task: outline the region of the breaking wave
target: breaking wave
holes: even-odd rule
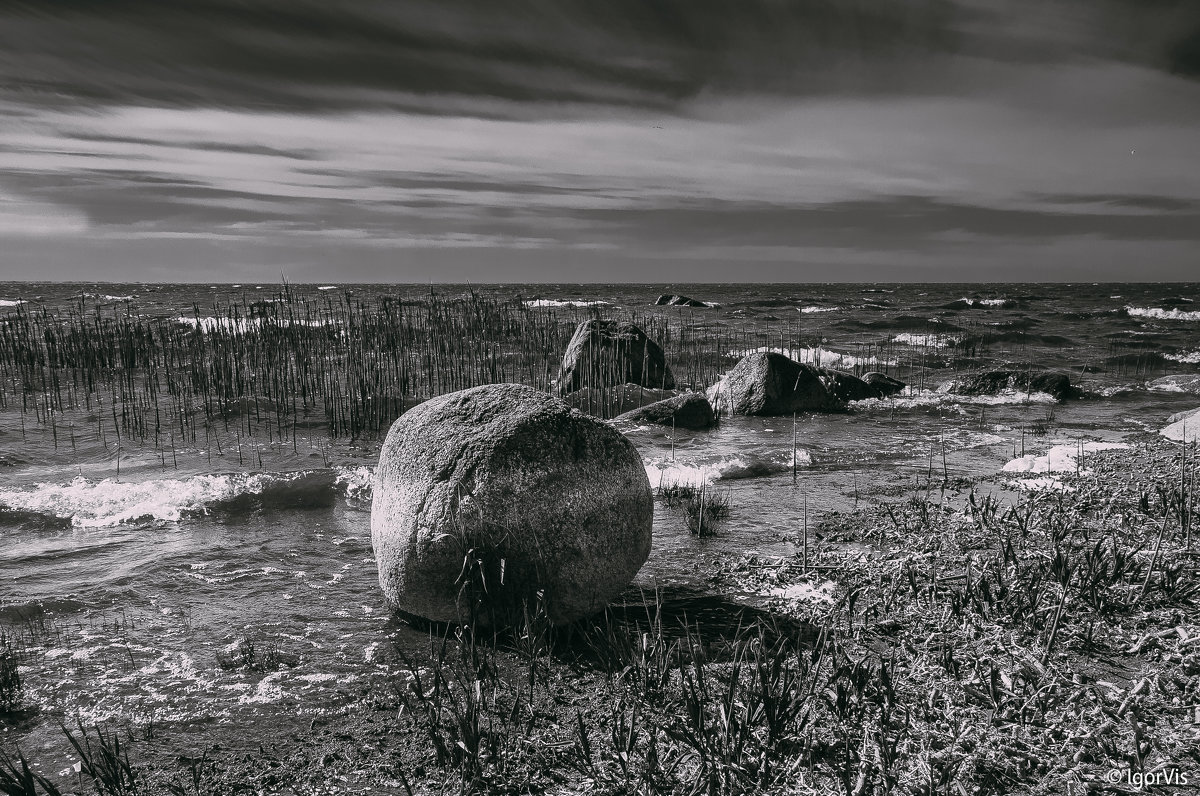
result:
[[[895,361],[882,358],[875,355],[853,355],[830,350],[821,347],[787,348],[782,349],[777,346],[763,346],[753,349],[729,351],[729,356],[738,358],[757,353],[780,353],[795,361],[813,365],[817,367],[845,370],[850,370],[860,366],[897,365]]]
[[[741,454],[725,456],[711,462],[678,461],[662,458],[645,461],[645,468],[652,487],[671,485],[684,485],[697,486],[719,480],[730,480],[754,478],[789,472],[792,467],[792,451],[785,451],[771,456],[760,456],[752,454]],[[796,467],[806,467],[812,465],[811,455],[803,449],[796,451]]]
[[[1150,318],[1162,320],[1195,321],[1200,321],[1200,311],[1187,311],[1176,308],[1166,309],[1155,307],[1148,308],[1131,306],[1124,306],[1124,312],[1129,316]]]
[[[1164,359],[1170,360],[1186,364],[1195,364],[1200,365],[1200,349],[1189,352],[1181,352],[1173,354],[1162,354]]]
[[[960,342],[959,338],[943,334],[922,334],[905,332],[897,335],[891,339],[893,343],[917,347],[941,348],[952,347]]]
[[[523,302],[525,306],[531,308],[586,307],[607,306],[611,306],[610,302],[599,300],[569,300],[547,299],[536,299]]]
[[[186,518],[216,513],[239,514],[258,510],[312,508],[331,505],[339,494],[349,498],[370,500],[372,470],[368,467],[310,470],[281,473],[239,473],[198,475],[184,478],[127,482],[114,479],[94,480],[79,476],[65,484],[44,483],[29,487],[0,489],[0,517],[23,519],[35,515],[66,521],[77,527],[109,527],[138,522],[174,523]]]

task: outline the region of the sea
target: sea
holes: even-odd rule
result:
[[[202,739],[218,728],[251,741],[262,722],[303,724],[354,704],[403,667],[397,652],[428,647],[430,632],[389,615],[378,587],[370,536],[371,482],[381,440],[335,438],[312,426],[284,445],[244,438],[215,454],[210,445],[114,446],[85,414],[50,429],[13,398],[17,375],[7,372],[9,399],[0,413],[0,629],[21,653],[22,713],[0,720],[5,736],[34,749],[56,733],[59,722],[170,729],[177,737]],[[1003,501],[1027,499],[1039,489],[1059,488],[1054,471],[1086,467],[1086,454],[1162,428],[1171,414],[1200,406],[1193,377],[1200,373],[1200,284],[1067,284],[343,285],[289,285],[298,297],[402,298],[483,294],[525,303],[532,311],[612,315],[671,313],[711,329],[756,333],[796,358],[857,372],[920,362],[920,379],[897,397],[857,402],[844,414],[724,418],[717,429],[700,432],[617,423],[642,454],[651,486],[688,483],[719,491],[731,501],[730,517],[702,538],[690,532],[683,517],[662,505],[656,507],[653,552],[629,592],[713,590],[712,573],[749,562],[766,565],[794,555],[804,534],[815,552],[838,544],[819,535],[822,519],[880,500],[901,500],[914,489],[939,490],[978,476],[997,476]],[[83,304],[111,312],[182,319],[204,334],[207,308],[274,294],[280,285],[0,283],[0,325],[19,313],[58,312]],[[946,385],[965,371],[1029,366],[1068,373],[1082,396],[1066,402],[1020,390],[982,396],[954,395]],[[227,665],[249,641],[286,664],[267,672]],[[712,305],[704,308],[655,307],[660,294],[685,294]],[[755,605],[780,596],[727,587],[723,598]],[[828,599],[819,589],[796,599]]]

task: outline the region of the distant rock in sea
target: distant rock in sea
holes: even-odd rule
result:
[[[434,621],[504,624],[520,614],[540,590],[549,620],[561,624],[600,610],[626,587],[646,560],[651,548],[653,497],[642,459],[630,441],[610,425],[571,410],[564,402],[527,386],[497,383],[439,396],[405,413],[392,426],[383,445],[373,487],[372,540],[384,596],[393,609]]]
[[[663,294],[659,296],[655,303],[656,306],[683,306],[705,308],[713,306],[712,304],[686,296],[678,295]]]

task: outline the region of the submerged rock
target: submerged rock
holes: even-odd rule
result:
[[[620,415],[615,419],[635,423],[649,423],[665,425],[694,430],[704,430],[712,427],[715,421],[714,410],[707,397],[700,393],[688,393],[653,403]]]
[[[810,365],[799,363],[779,353],[767,352],[756,352],[743,357],[723,379],[708,389],[707,396],[714,407],[729,414],[770,415],[783,415],[806,411],[837,411],[845,409],[845,403],[833,394],[822,371]]]
[[[829,390],[840,401],[847,402],[863,400],[883,397],[883,393],[862,379],[849,373],[830,369],[821,369],[821,373]]]
[[[652,388],[674,389],[675,382],[661,347],[633,323],[598,319],[590,319],[579,324],[565,352],[557,384],[558,394],[563,395],[584,388],[613,384],[630,383]]]
[[[663,294],[659,296],[655,303],[656,306],[683,306],[704,308],[711,307],[711,304],[687,296]]]
[[[1067,374],[1044,371],[1024,371],[996,370],[967,375],[951,383],[949,393],[963,395],[995,395],[1007,390],[1047,393],[1059,401],[1075,397],[1077,392],[1070,383],[1070,378]]]
[[[900,393],[907,388],[907,384],[903,382],[878,372],[869,372],[862,377],[864,381],[878,392],[881,397],[886,397]]]
[[[549,620],[560,624],[596,612],[628,585],[650,553],[654,501],[642,459],[632,444],[611,426],[571,410],[565,402],[523,385],[497,383],[436,397],[405,413],[393,424],[383,445],[373,487],[372,538],[384,597],[393,609],[434,621],[504,623],[513,619],[541,591]]]

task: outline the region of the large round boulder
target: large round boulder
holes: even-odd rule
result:
[[[719,382],[708,389],[707,396],[714,407],[728,414],[765,415],[784,415],[806,411],[839,411],[845,409],[845,403],[830,390],[831,382],[819,368],[797,362],[781,354],[772,352],[757,352],[746,355]]]
[[[599,611],[629,583],[650,554],[654,502],[642,459],[632,444],[614,428],[570,409],[565,403],[526,386],[497,383],[436,397],[403,414],[392,426],[383,445],[373,487],[372,538],[382,590],[392,609],[434,621],[505,623],[536,607],[533,602],[540,592],[549,620],[560,624]]]
[[[579,324],[565,351],[557,383],[558,392],[561,396],[580,389],[602,388],[629,383],[651,388],[674,389],[675,382],[662,348],[634,323],[592,318]]]

